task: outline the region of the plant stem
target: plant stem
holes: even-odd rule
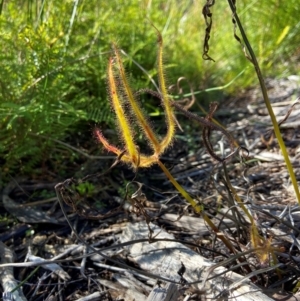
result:
[[[232,185],[229,178],[225,162],[223,162],[223,167],[225,179],[228,186],[235,200],[238,204],[240,207],[244,212],[248,218],[250,220],[251,224],[255,226],[255,223],[253,218],[251,214],[238,195],[235,189]]]
[[[254,52],[249,42],[245,32],[239,18],[237,14],[235,5],[232,0],[228,0],[229,5],[233,13],[233,16],[238,26],[245,44],[250,55],[252,64],[254,65],[255,69],[260,85],[264,100],[273,125],[274,131],[280,147],[283,156],[294,188],[295,193],[299,204],[300,204],[300,195],[297,181],[294,172],[292,165],[289,158],[285,144],[282,138],[278,124],[270,102],[267,91],[259,65]]]
[[[184,189],[175,179],[169,171],[165,166],[160,160],[157,160],[157,162],[160,167],[163,171],[167,177],[174,186],[181,194],[192,206],[196,212],[197,213],[201,213],[204,220],[210,227],[215,233],[218,238],[222,240],[222,241],[227,247],[230,251],[230,252],[234,254],[235,252],[234,248],[231,243],[224,235],[214,224],[211,220],[205,213],[202,209],[200,205],[198,205],[195,201]]]

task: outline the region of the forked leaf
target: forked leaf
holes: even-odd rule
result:
[[[130,104],[130,107],[133,113],[136,118],[137,123],[139,124],[143,132],[144,132],[150,143],[150,147],[156,152],[158,153],[160,148],[159,142],[148,121],[146,117],[142,111],[137,100],[135,99],[134,94],[131,89],[128,81],[126,75],[120,54],[118,49],[116,45],[114,43],[113,47],[117,62],[118,66],[118,70],[120,74],[122,88],[125,95],[124,95]]]
[[[122,139],[125,144],[126,151],[127,151],[133,165],[136,165],[138,162],[139,152],[138,154],[137,148],[134,142],[134,132],[130,126],[125,112],[118,94],[117,83],[116,84],[113,68],[113,60],[111,57],[109,61],[108,74],[109,89],[112,105],[117,117],[117,121],[118,125],[121,135]]]
[[[162,102],[166,116],[166,121],[168,129],[166,135],[161,142],[160,147],[160,154],[164,152],[166,148],[170,146],[174,137],[176,125],[176,123],[173,111],[173,107],[171,106],[171,102],[169,96],[165,78],[163,60],[163,40],[161,35],[157,28],[152,24],[157,32],[158,42],[159,49],[158,50],[157,62],[158,74],[159,85],[161,96]]]

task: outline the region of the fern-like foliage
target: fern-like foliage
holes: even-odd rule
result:
[[[90,124],[101,123],[102,126],[113,128],[114,124],[107,98],[105,79],[107,60],[110,51],[111,41],[117,38],[129,55],[133,56],[149,70],[153,67],[156,52],[155,48],[145,48],[156,34],[145,26],[135,27],[144,15],[137,0],[121,3],[117,1],[101,3],[95,0],[84,2],[56,1],[3,1],[0,14],[0,42],[1,46],[0,57],[0,154],[2,170],[11,174],[22,172],[31,173],[46,160],[52,160],[49,155],[61,150],[54,141],[63,140],[74,132],[80,131],[79,125],[83,122]],[[136,67],[132,69],[137,80],[136,85],[142,87],[147,79],[142,76],[140,70]],[[158,10],[151,17],[158,22],[163,22],[163,11]],[[118,19],[112,18],[113,14],[118,14]]]
[[[101,23],[90,6],[86,7],[87,11],[82,13],[91,18],[90,23],[95,22],[96,27],[88,31],[84,22],[71,22],[72,10],[70,4],[63,2],[45,2],[41,7],[38,2],[29,2],[28,6],[24,4],[9,2],[3,6],[0,18],[1,33],[0,38],[1,47],[0,61],[0,153],[2,168],[4,172],[12,174],[19,172],[31,173],[44,161],[51,159],[49,155],[60,149],[53,140],[62,140],[71,133],[78,131],[77,125],[84,121],[88,123],[100,123],[112,128],[114,124],[110,113],[110,107],[106,100],[106,88],[103,80],[106,67],[106,59],[99,54],[99,43],[103,43],[103,38],[95,40],[99,32]],[[80,6],[79,11],[75,11],[75,17],[80,18]],[[109,41],[100,46],[104,49]],[[71,34],[76,29],[76,35]]]

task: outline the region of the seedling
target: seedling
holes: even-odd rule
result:
[[[95,188],[95,187],[92,183],[88,182],[83,182],[77,185],[73,185],[72,188],[78,192],[81,196],[84,196],[89,197],[93,195]]]
[[[160,156],[171,146],[173,141],[176,127],[176,120],[174,114],[174,108],[178,109],[189,118],[192,118],[203,126],[205,130],[203,132],[205,146],[212,157],[219,162],[223,162],[232,156],[236,151],[233,138],[226,130],[212,122],[212,117],[217,105],[213,105],[207,118],[202,118],[188,111],[172,100],[169,96],[164,75],[163,56],[163,40],[161,35],[156,28],[158,40],[158,52],[157,61],[159,88],[159,93],[149,91],[160,98],[165,112],[167,128],[167,133],[163,138],[159,138],[152,128],[147,118],[141,108],[130,86],[126,76],[119,49],[116,44],[113,44],[113,56],[109,58],[108,69],[107,73],[109,94],[113,110],[115,111],[117,126],[119,131],[120,139],[123,143],[123,148],[110,144],[103,134],[100,129],[96,128],[94,132],[96,138],[108,151],[116,154],[119,161],[123,162],[131,166],[136,172],[138,168],[147,168],[154,164],[158,164],[171,182],[181,194],[191,205],[196,213],[201,213],[205,221],[215,233],[224,243],[233,254],[235,252],[231,243],[219,230],[205,213],[202,209],[202,206],[190,196],[174,178],[170,172],[160,160]],[[210,142],[210,135],[212,130],[217,130],[224,134],[228,140],[233,152],[223,159],[216,155]],[[153,153],[150,155],[143,154],[135,142],[136,133],[134,127],[133,118],[145,136]],[[129,114],[124,110],[129,108]]]
[[[96,137],[108,151],[115,153],[119,157],[121,161],[131,165],[135,171],[138,168],[148,167],[158,162],[159,158],[171,144],[174,137],[175,129],[175,119],[170,99],[168,95],[164,75],[162,54],[162,36],[158,34],[159,51],[158,52],[158,68],[160,95],[166,116],[167,132],[163,139],[159,139],[153,130],[147,118],[141,109],[128,82],[118,48],[114,43],[113,47],[114,57],[109,58],[108,73],[108,83],[111,102],[117,118],[117,124],[120,134],[120,138],[124,144],[124,150],[110,144],[103,135],[99,129],[94,130]],[[124,108],[129,103],[130,114],[136,118],[136,123],[144,133],[153,151],[152,155],[147,155],[140,153],[139,149],[135,143],[136,134],[134,130],[131,122],[129,122],[129,117]]]

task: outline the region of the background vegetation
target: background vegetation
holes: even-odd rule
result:
[[[50,166],[53,170],[62,172],[66,160],[76,156],[72,150],[56,141],[61,141],[82,149],[85,145],[77,145],[72,137],[81,134],[84,140],[92,141],[91,129],[95,123],[100,123],[108,128],[115,127],[106,92],[106,68],[112,41],[116,41],[128,56],[124,56],[124,62],[130,77],[133,87],[137,89],[149,87],[153,88],[148,76],[133,62],[132,58],[146,70],[151,77],[156,77],[156,34],[150,25],[149,20],[162,32],[165,46],[165,60],[168,82],[173,85],[180,76],[185,76],[196,91],[227,84],[243,72],[224,93],[233,93],[256,83],[256,76],[251,66],[244,57],[240,45],[234,40],[230,9],[225,1],[216,4],[213,10],[213,29],[210,42],[211,48],[210,54],[216,63],[202,60],[202,53],[205,24],[202,14],[202,7],[205,2],[176,0],[162,1],[115,0],[109,1],[84,0],[70,1],[47,0],[7,1],[1,0],[0,5],[0,46],[0,161],[3,174],[35,173],[43,166]],[[237,7],[251,43],[266,76],[283,77],[299,73],[300,57],[300,5],[297,0],[285,2],[275,0],[265,1],[237,1]],[[157,109],[148,102],[144,104],[151,113]],[[211,96],[205,94],[199,101]]]

